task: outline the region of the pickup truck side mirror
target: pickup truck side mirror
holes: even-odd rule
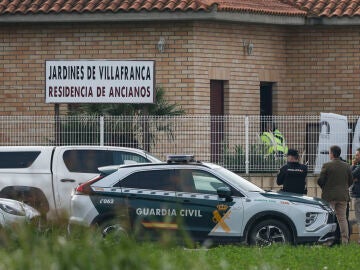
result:
[[[230,188],[225,186],[221,186],[223,187],[218,187],[217,189],[217,193],[220,198],[225,198],[227,202],[228,201],[232,201],[231,192]]]

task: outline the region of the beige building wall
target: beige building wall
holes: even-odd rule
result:
[[[333,112],[346,115],[358,115],[360,111],[358,104],[360,99],[360,27],[342,26],[311,26],[307,27],[289,27],[287,37],[286,47],[287,61],[286,75],[283,82],[279,84],[278,92],[276,98],[278,102],[276,105],[275,114],[283,115],[288,113],[294,115],[317,115],[321,112]]]
[[[2,103],[0,115],[48,115],[54,113],[54,104],[45,104],[45,60],[64,59],[138,59],[156,60],[156,83],[165,89],[167,102],[179,104],[189,114],[210,114],[210,80],[225,80],[225,114],[240,115],[259,115],[260,82],[273,82],[273,114],[278,115],[316,115],[320,112],[331,112],[349,115],[360,114],[358,103],[360,96],[360,35],[359,27],[315,26],[310,27],[294,26],[286,26],[200,21],[198,22],[99,23],[55,24],[21,24],[1,25],[0,30],[0,96]],[[157,52],[156,45],[160,37],[165,37],[166,44],[164,53]],[[242,44],[251,42],[254,46],[252,55],[248,55]],[[61,112],[65,114],[67,106],[61,104]]]
[[[250,25],[230,23],[208,22],[199,22],[194,25],[194,39],[196,51],[194,64],[196,75],[195,88],[196,112],[199,113],[210,114],[210,109],[209,105],[210,97],[209,86],[210,80],[223,80],[228,83],[225,85],[225,114],[246,115],[258,115],[260,111],[260,81],[277,82],[284,76],[286,70],[285,45],[286,32],[283,26]],[[247,45],[250,41],[254,46],[252,55],[248,55],[246,49],[243,45],[245,41]]]
[[[286,59],[284,54],[286,33],[283,27],[256,25],[241,25],[232,23],[196,22],[161,23],[62,24],[23,24],[4,26],[0,27],[0,39],[4,40],[0,54],[0,97],[4,104],[0,108],[0,115],[43,115],[54,114],[54,105],[45,103],[45,60],[66,59],[151,59],[156,61],[156,83],[165,89],[167,100],[171,103],[177,103],[189,114],[209,114],[210,83],[212,79],[225,81],[225,114],[259,114],[259,81],[279,81],[285,72]],[[165,37],[166,44],[164,53],[157,52],[156,45],[160,37]],[[242,43],[251,41],[254,45],[253,55],[247,55]],[[66,105],[61,105],[61,111],[65,113]]]
[[[0,107],[0,115],[43,115],[54,114],[54,104],[45,104],[45,60],[107,59],[140,59],[156,61],[156,83],[165,89],[167,99],[171,102],[176,102],[191,114],[194,102],[192,92],[194,88],[193,60],[192,27],[191,23],[125,23],[83,24],[23,24],[0,26],[0,40],[2,40],[0,51],[0,99],[3,103]],[[156,47],[160,37],[165,37],[166,42],[165,53],[159,53]],[[67,106],[62,104],[61,108],[64,113]]]

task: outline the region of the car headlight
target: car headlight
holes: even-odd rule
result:
[[[322,205],[322,208],[328,212],[330,212],[330,213],[335,211],[330,207],[332,206],[328,205]]]
[[[20,216],[25,216],[25,212],[24,209],[20,208],[16,208],[4,203],[0,203],[0,209],[1,209],[5,212],[9,214]]]
[[[40,216],[40,212],[34,208],[26,204],[22,205],[22,206],[26,215],[28,219],[31,219],[35,217],[39,217]]]
[[[312,212],[307,212],[306,215],[305,222],[305,226],[308,227],[315,223],[316,219],[317,221],[318,213]]]

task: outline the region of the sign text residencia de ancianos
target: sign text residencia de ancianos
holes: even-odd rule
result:
[[[154,103],[155,82],[154,61],[130,60],[56,60],[52,61],[46,61],[46,103]]]

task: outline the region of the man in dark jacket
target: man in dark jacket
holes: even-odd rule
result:
[[[356,148],[355,156],[352,162],[352,166],[351,167],[353,179],[354,180],[353,184],[350,188],[350,195],[353,199],[354,203],[354,207],[356,220],[359,230],[360,228],[360,148],[358,148],[357,150]],[[360,243],[360,238],[359,236],[358,243]]]
[[[353,179],[353,183],[351,190],[350,188],[350,193],[351,197],[356,198],[360,198],[360,189],[356,187],[354,189],[353,187],[359,185],[360,185],[360,149],[359,147],[356,151],[354,159],[352,160],[352,164],[351,168]]]
[[[349,230],[346,215],[346,211],[347,205],[350,200],[349,193],[349,188],[353,181],[350,165],[340,159],[341,149],[339,146],[330,146],[329,156],[331,161],[323,164],[318,181],[318,185],[322,188],[322,199],[330,203],[331,207],[335,210],[336,215],[339,225],[341,236],[341,244],[347,244],[349,240]]]
[[[289,149],[287,153],[287,163],[280,170],[277,176],[277,185],[283,185],[282,191],[289,192],[301,194],[307,194],[306,187],[307,166],[299,163],[299,154],[297,150],[293,149]]]

